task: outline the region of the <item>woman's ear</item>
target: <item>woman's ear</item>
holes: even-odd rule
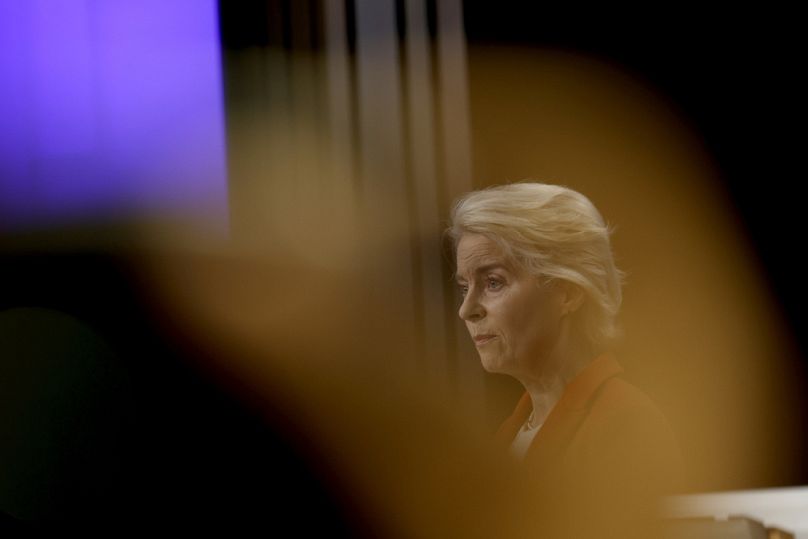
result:
[[[561,303],[562,311],[565,315],[577,311],[584,302],[585,296],[583,289],[578,285],[569,281],[561,280],[559,283],[562,294]]]

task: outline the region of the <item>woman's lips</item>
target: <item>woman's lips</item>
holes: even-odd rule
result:
[[[473,338],[474,341],[476,346],[481,346],[489,342],[495,338],[496,338],[496,335],[492,335],[488,334],[490,335],[478,335]]]

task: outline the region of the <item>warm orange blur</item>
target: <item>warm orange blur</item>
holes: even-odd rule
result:
[[[139,268],[166,315],[222,362],[210,367],[229,373],[259,406],[266,400],[285,403],[291,420],[312,438],[313,452],[390,535],[408,537],[517,537],[547,529],[577,537],[604,537],[603,523],[638,517],[626,508],[630,478],[589,470],[548,494],[544,480],[512,464],[490,445],[480,413],[487,405],[477,358],[455,325],[450,289],[417,302],[429,277],[449,288],[445,258],[428,270],[416,269],[440,233],[425,238],[408,201],[391,184],[402,172],[388,167],[385,132],[373,147],[364,146],[366,165],[358,180],[346,152],[338,153],[317,124],[297,123],[292,151],[270,143],[286,138],[285,125],[251,123],[236,113],[230,128],[236,149],[230,165],[247,179],[237,186],[237,204],[253,218],[236,223],[233,242],[225,246],[201,245],[200,254],[143,256]],[[631,379],[654,398],[679,436],[691,491],[736,488],[784,479],[793,464],[776,450],[792,443],[787,367],[794,354],[775,304],[767,294],[758,264],[739,232],[710,160],[696,134],[665,99],[614,66],[567,53],[511,49],[472,49],[468,55],[474,187],[529,178],[568,186],[587,195],[617,229],[613,240],[619,266],[628,273],[622,318],[626,336],[615,353]],[[424,347],[423,320],[445,320],[448,336],[457,331],[457,363]],[[272,158],[271,166],[254,161],[266,150]],[[375,186],[357,197],[355,185]],[[443,221],[449,213],[446,198],[440,210]],[[635,523],[637,536],[648,532]]]

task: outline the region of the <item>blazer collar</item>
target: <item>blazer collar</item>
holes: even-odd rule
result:
[[[590,402],[604,382],[621,373],[623,369],[611,354],[606,353],[595,358],[569,383],[534,440],[529,453],[533,452],[535,446],[552,439],[571,437],[588,409]],[[497,432],[496,439],[506,444],[510,444],[532,411],[532,402],[529,394],[525,392],[520,399],[510,417],[508,417]]]

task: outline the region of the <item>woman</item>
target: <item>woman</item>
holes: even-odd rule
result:
[[[472,192],[462,197],[454,207],[449,233],[456,249],[457,281],[464,297],[459,310],[486,371],[510,375],[522,384],[526,392],[497,435],[553,492],[571,495],[579,507],[628,518],[655,496],[678,488],[681,467],[678,449],[666,420],[647,396],[619,376],[623,370],[608,350],[617,335],[616,317],[621,303],[621,273],[615,265],[609,239],[610,232],[599,212],[585,196],[566,187],[536,183],[517,183]]]

